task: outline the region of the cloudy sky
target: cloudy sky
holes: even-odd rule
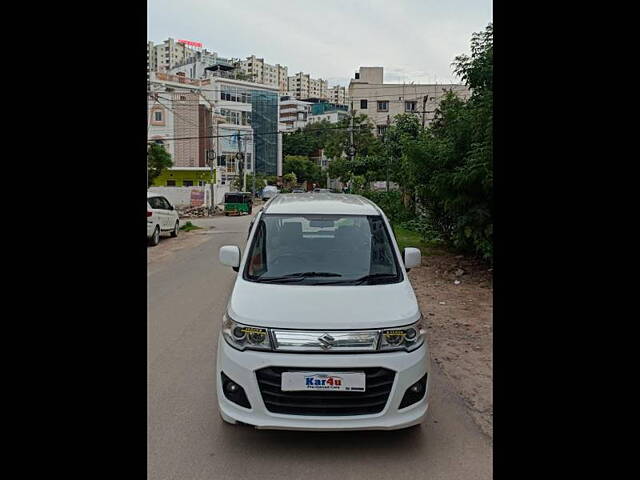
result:
[[[288,67],[289,75],[302,71],[316,78],[328,79],[330,86],[337,84],[346,85],[360,66],[384,66],[384,82],[393,83],[459,83],[452,72],[451,63],[456,55],[469,52],[469,44],[472,33],[483,29],[492,19],[492,0],[194,0],[148,0],[148,38],[157,44],[169,37],[203,42],[205,48],[223,57],[244,58],[253,54],[272,64],[279,63]]]

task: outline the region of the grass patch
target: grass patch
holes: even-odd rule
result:
[[[192,224],[192,222],[188,221],[187,220],[186,224],[180,227],[180,230],[183,231],[187,232],[193,230],[201,229],[203,228]]]
[[[393,228],[399,248],[401,252],[407,247],[412,247],[419,248],[423,256],[424,255],[430,255],[443,252],[444,250],[444,245],[438,241],[425,241],[420,233],[419,233],[394,225]]]

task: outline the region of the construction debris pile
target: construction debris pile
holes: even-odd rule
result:
[[[209,216],[209,208],[206,206],[199,206],[197,207],[185,207],[181,209],[178,209],[178,211],[180,218],[184,218],[201,217]]]
[[[181,218],[208,217],[210,214],[209,207],[205,206],[190,206],[190,207],[177,208],[180,219]],[[224,205],[216,205],[214,215],[218,215],[223,213],[224,209]]]

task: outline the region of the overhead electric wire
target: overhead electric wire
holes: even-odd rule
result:
[[[193,137],[182,137],[166,138],[162,138],[162,140],[170,141],[177,140],[191,140],[205,138],[215,138],[238,137],[252,136],[268,135],[272,135],[283,134],[283,135],[299,133],[297,129],[296,131],[288,131],[266,132],[255,132],[241,133],[226,135],[197,136]],[[361,125],[354,127],[354,129],[371,130],[372,128],[368,125]],[[338,130],[348,130],[350,127],[328,127],[325,129]],[[324,129],[316,129],[319,131],[326,130]]]

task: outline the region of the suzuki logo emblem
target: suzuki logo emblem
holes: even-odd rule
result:
[[[335,339],[330,335],[326,333],[321,336],[317,339],[320,343],[321,348],[325,349],[330,349],[333,345],[335,341]]]

